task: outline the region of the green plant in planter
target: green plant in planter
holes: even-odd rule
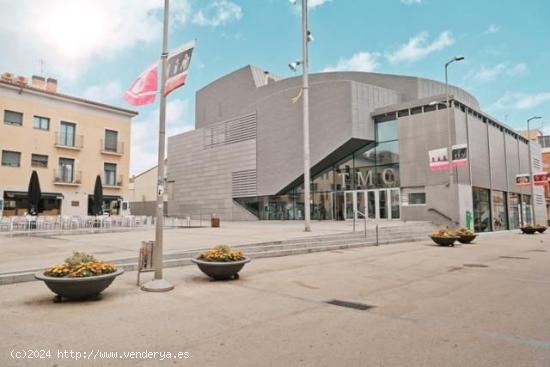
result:
[[[451,238],[456,237],[455,233],[451,230],[449,229],[441,229],[432,233],[432,237],[449,238]]]
[[[54,265],[44,271],[44,275],[59,278],[63,277],[74,278],[81,278],[107,274],[116,272],[116,267],[111,264],[96,260],[92,255],[80,252],[74,252],[73,255],[67,258],[64,263]]]
[[[215,247],[200,254],[198,258],[199,260],[217,262],[227,262],[244,260],[246,258],[240,250],[235,250],[225,245],[220,245]]]
[[[457,236],[471,236],[475,235],[475,233],[469,229],[462,227],[464,228],[460,228],[454,231]]]

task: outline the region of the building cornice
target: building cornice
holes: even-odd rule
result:
[[[0,80],[0,87],[15,90],[20,94],[27,93],[61,101],[81,105],[100,110],[120,114],[130,118],[138,115],[138,112],[109,105],[89,100],[82,98],[60,93],[54,93],[41,89],[26,85],[21,85],[16,83],[12,83]]]

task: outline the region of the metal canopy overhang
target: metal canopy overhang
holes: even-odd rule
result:
[[[28,193],[24,191],[4,191],[4,196],[5,198],[14,199],[27,199],[28,197]],[[41,194],[41,198],[44,199],[63,199],[64,195],[61,193],[56,193],[42,192]]]
[[[334,165],[356,151],[367,145],[374,143],[374,141],[355,138],[352,138],[345,143],[316,164],[311,167],[311,178],[322,172],[326,169]],[[303,183],[304,175],[302,174],[292,182],[277,193],[276,195],[282,195],[288,192],[290,189]]]

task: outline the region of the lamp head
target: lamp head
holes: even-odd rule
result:
[[[303,64],[302,63],[301,61],[297,60],[297,61],[289,63],[288,66],[293,72],[296,72],[299,65]]]
[[[464,60],[464,56],[457,56],[453,59],[456,61],[460,61]]]

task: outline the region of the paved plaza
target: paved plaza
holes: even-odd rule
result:
[[[211,282],[192,266],[168,269],[164,275],[177,286],[171,293],[144,293],[135,286],[136,272],[126,273],[108,288],[101,301],[52,303],[52,295],[41,282],[0,285],[0,366],[297,366],[523,366],[550,366],[550,234],[528,236],[507,232],[480,236],[475,244],[446,248],[434,246],[428,241],[255,260],[247,265],[237,281]],[[131,358],[122,352],[187,352],[188,359]],[[29,349],[51,351],[51,359],[11,359],[10,353]],[[325,303],[334,299],[375,306],[367,310],[358,310]],[[58,352],[66,352],[94,354],[91,360],[75,360]],[[119,352],[113,359],[97,359],[106,352]]]
[[[24,234],[15,236],[7,233],[0,233],[0,246],[3,254],[0,258],[0,273],[14,272],[23,270],[43,268],[55,263],[61,262],[74,251],[83,251],[91,253],[104,260],[110,260],[136,258],[142,241],[154,239],[154,227],[148,226],[121,232],[67,235]],[[282,240],[331,234],[348,233],[354,229],[352,221],[316,222],[312,223],[313,231],[308,233],[304,232],[303,221],[264,221],[250,222],[223,222],[220,228],[210,228],[203,223],[204,227],[198,228],[167,228],[164,232],[164,253],[168,255],[191,249],[201,249],[221,244],[231,245],[231,246]],[[397,226],[402,222],[381,221],[380,226]],[[359,233],[363,228],[363,224],[360,220],[356,223]],[[369,223],[370,229],[374,225]]]

